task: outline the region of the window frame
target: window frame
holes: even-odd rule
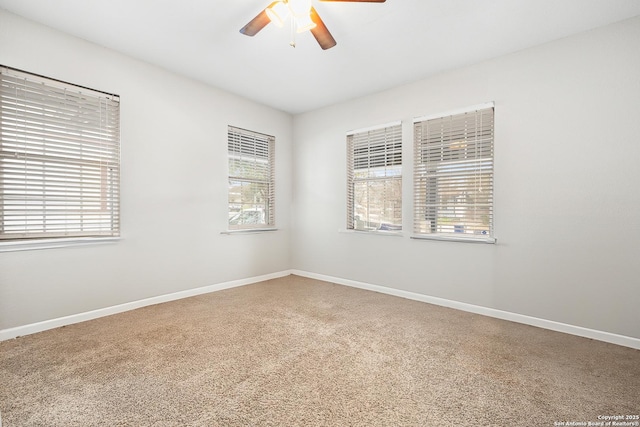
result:
[[[227,205],[228,216],[227,229],[225,233],[271,231],[276,230],[276,223],[275,206],[276,202],[275,161],[275,137],[270,135],[234,126],[228,124],[227,133],[228,192]],[[261,186],[267,190],[263,202],[247,202],[241,198],[240,203],[240,210],[236,213],[235,218],[241,216],[243,212],[256,213],[265,220],[258,223],[242,223],[232,224],[233,214],[237,201],[232,201],[232,182],[239,183],[241,187],[245,185]],[[244,163],[247,169],[244,175],[233,174],[233,160]],[[253,206],[246,210],[243,206]],[[266,164],[266,169],[259,164]]]
[[[0,105],[0,251],[38,249],[117,241],[120,235],[120,99],[117,95],[5,66],[0,64],[1,99]],[[29,217],[39,218],[31,221]]]
[[[384,234],[401,235],[403,227],[403,205],[402,201],[403,183],[403,132],[401,120],[388,123],[350,131],[346,133],[347,168],[347,210],[346,227],[347,231],[377,234]],[[396,202],[399,206],[390,209],[399,211],[395,217],[399,221],[399,225],[392,220],[388,223],[383,221],[390,218],[385,216],[384,211],[388,209],[384,205],[373,210],[383,212],[378,228],[370,228],[372,223],[370,209],[366,209],[366,220],[362,222],[370,225],[366,227],[358,228],[356,214],[357,195],[356,187],[359,183],[368,187],[377,184],[382,184],[384,191],[394,191],[393,186],[399,197],[387,199],[392,203]],[[362,171],[359,178],[357,171]],[[357,167],[358,163],[365,167]]]
[[[413,228],[411,238],[478,243],[496,243],[494,219],[494,177],[495,155],[494,151],[495,135],[495,103],[490,102],[465,108],[433,115],[414,118],[413,177]],[[474,201],[470,209],[481,211],[486,218],[488,230],[479,229],[477,223],[465,220],[447,227],[438,223],[437,209],[442,207],[443,191],[436,181],[443,178],[448,185],[461,187],[465,190],[464,199],[470,198]],[[472,130],[465,128],[465,138],[452,139],[453,129],[448,137],[443,135],[435,154],[423,154],[428,149],[433,150],[432,145],[427,148],[427,144],[433,144],[437,137],[417,128],[428,124],[441,125],[445,128],[444,121],[468,121],[472,116],[477,124],[473,129],[474,137],[466,137]],[[469,184],[471,176],[480,178],[480,183]],[[489,114],[491,123],[477,123]],[[467,218],[454,213],[445,219],[452,217]],[[456,202],[449,204],[448,208],[455,210]],[[486,203],[476,202],[482,196]],[[454,153],[452,148],[457,148],[461,153]],[[454,144],[462,144],[463,148],[454,147]],[[474,148],[465,148],[473,142]],[[470,208],[467,203],[462,209]],[[430,231],[424,229],[428,224]]]

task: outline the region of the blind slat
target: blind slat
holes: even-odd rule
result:
[[[490,107],[449,116],[429,119],[414,122],[414,233],[419,234],[431,234],[443,236],[457,237],[463,234],[467,237],[480,239],[493,238],[493,156],[494,108]]]
[[[229,229],[245,229],[269,227],[275,227],[275,137],[235,127],[229,125],[228,132],[229,199]]]
[[[402,128],[401,123],[389,125],[347,134],[347,228],[366,231],[383,229],[390,230],[402,230]]]
[[[119,97],[93,90],[0,66],[0,239],[14,239],[105,236],[119,236],[119,172],[120,146],[119,123]]]

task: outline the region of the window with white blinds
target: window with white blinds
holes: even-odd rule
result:
[[[229,126],[228,131],[229,187],[229,230],[270,228],[275,227],[275,137],[251,131]]]
[[[493,223],[494,104],[486,104],[477,109],[457,114],[427,119],[416,119],[414,125],[414,232],[417,237],[428,237],[449,239],[494,242]]]
[[[399,122],[372,129],[357,131],[347,134],[347,228],[352,230],[369,231],[402,231],[402,136],[401,123]]]
[[[120,151],[119,97],[9,68],[0,65],[0,241],[5,240],[81,237],[113,237],[119,235],[120,225],[119,201]]]

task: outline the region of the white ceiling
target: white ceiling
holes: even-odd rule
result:
[[[0,7],[27,18],[253,100],[293,114],[307,111],[424,78],[432,74],[474,63],[632,17],[640,15],[640,0],[388,0],[384,3],[351,3],[314,1],[314,6],[338,43],[336,47],[323,51],[309,32],[297,35],[297,48],[289,47],[290,30],[270,24],[252,38],[241,34],[238,30],[273,0],[0,0]]]

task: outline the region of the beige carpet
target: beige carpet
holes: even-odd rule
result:
[[[293,276],[154,306],[0,343],[0,408],[4,427],[43,426],[494,426],[553,426],[557,422],[595,422],[601,416],[638,414],[640,410],[640,351],[380,294]]]

